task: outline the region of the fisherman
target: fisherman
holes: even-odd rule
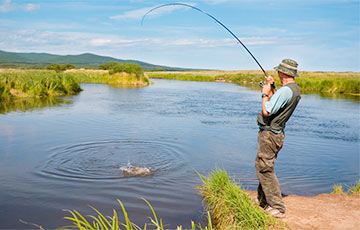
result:
[[[282,199],[282,195],[279,183],[274,170],[274,164],[278,153],[282,147],[285,135],[284,134],[285,125],[295,109],[301,97],[299,87],[295,82],[295,77],[298,77],[297,70],[298,65],[296,61],[289,59],[284,59],[278,66],[274,68],[277,72],[282,85],[274,94],[274,87],[271,87],[275,80],[270,76],[266,76],[266,83],[262,89],[262,112],[259,113],[257,120],[259,126],[258,139],[258,149],[255,164],[257,176],[259,181],[258,192],[258,197],[259,205],[264,208],[266,212],[277,218],[284,218],[286,209]]]

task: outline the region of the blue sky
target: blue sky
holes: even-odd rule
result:
[[[124,59],[134,59],[155,64],[182,67],[234,70],[259,69],[257,65],[247,52],[242,48],[230,34],[208,17],[196,11],[182,7],[173,7],[163,8],[149,15],[142,26],[140,24],[142,15],[151,7],[161,4],[176,2],[169,0],[53,0],[0,0],[0,50],[19,52],[43,52],[57,54],[78,54],[87,52]],[[198,7],[216,17],[235,33],[250,50],[265,69],[271,69],[286,57],[298,61],[300,70],[339,71],[360,71],[360,46],[359,1],[341,0],[212,0],[195,1],[177,1]]]

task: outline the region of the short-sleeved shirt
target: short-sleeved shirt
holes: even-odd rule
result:
[[[284,86],[275,92],[275,93],[270,99],[269,101],[265,103],[265,107],[269,114],[271,115],[276,113],[290,101],[293,95],[293,93],[292,91],[289,87],[285,86]]]
[[[269,114],[270,115],[277,113],[280,109],[284,107],[291,99],[293,95],[293,94],[292,90],[288,87],[286,86],[282,86],[284,87],[279,88],[269,100],[268,102],[265,102],[265,107]],[[276,133],[280,133],[282,131],[275,130],[271,130]],[[265,128],[261,126],[260,126],[260,128]]]

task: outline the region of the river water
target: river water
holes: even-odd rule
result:
[[[257,184],[254,162],[257,149],[257,134],[256,117],[261,105],[260,93],[234,84],[161,80],[153,80],[156,84],[140,89],[122,89],[100,84],[82,84],[83,91],[79,95],[68,98],[65,104],[28,111],[12,112],[0,115],[0,228],[32,228],[32,226],[22,224],[19,219],[40,225],[48,229],[71,224],[62,218],[67,214],[62,209],[75,209],[83,214],[94,214],[87,205],[91,205],[110,216],[113,208],[121,210],[116,198],[123,202],[131,220],[140,225],[148,221],[151,211],[141,198],[146,198],[153,206],[158,216],[162,218],[167,228],[174,228],[178,225],[189,226],[191,220],[198,222],[203,219],[204,209],[196,187],[202,184],[196,172],[206,175],[217,167],[227,170],[233,178],[250,190],[256,190]],[[359,179],[359,157],[360,103],[354,100],[322,98],[316,95],[303,95],[297,109],[287,124],[285,142],[276,162],[276,170],[284,194],[311,195],[330,192],[336,183],[353,184]],[[148,176],[131,176],[123,174],[120,168],[129,164],[149,168],[154,171]]]

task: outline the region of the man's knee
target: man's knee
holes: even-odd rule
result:
[[[257,156],[255,162],[255,167],[257,172],[261,173],[265,173],[270,172],[268,173],[274,172],[274,163],[275,159],[268,159]]]

